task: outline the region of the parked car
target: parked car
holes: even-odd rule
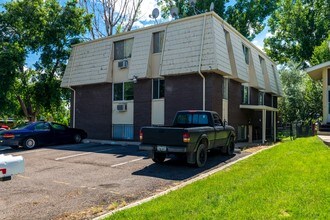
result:
[[[187,111],[179,111],[177,113],[172,126],[164,127],[142,127],[140,131],[140,142],[139,149],[142,150],[149,151],[150,155],[154,162],[158,163],[162,163],[168,154],[185,155],[189,164],[194,164],[198,167],[203,167],[207,160],[207,151],[214,148],[219,148],[223,154],[233,155],[235,146],[235,131],[233,127],[228,125],[222,121],[217,113],[212,111],[201,111],[189,110]]]
[[[5,125],[1,125],[0,127],[0,131],[5,130],[9,130],[10,129],[9,126]]]
[[[19,148],[17,147],[22,146],[27,149],[31,149],[37,146],[57,144],[74,143],[79,143],[87,137],[87,133],[83,129],[70,128],[64,125],[58,123],[39,121],[25,124],[17,127],[10,130],[0,131],[0,145],[5,146],[9,146],[14,149]]]

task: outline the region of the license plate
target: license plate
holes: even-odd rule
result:
[[[167,148],[166,146],[157,146],[157,151],[164,152],[166,152]]]

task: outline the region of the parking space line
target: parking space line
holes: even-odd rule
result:
[[[70,185],[70,183],[59,181],[54,181],[56,180],[52,181],[55,183],[67,185]]]
[[[116,164],[111,166],[112,168],[124,165],[130,163],[131,163],[145,159],[145,157],[141,158],[140,158],[125,162]]]
[[[29,177],[18,174],[17,177],[28,179],[32,179]]]
[[[33,153],[40,152],[48,150],[49,149],[38,149],[36,150],[31,150],[24,152],[17,152],[14,154],[12,155],[17,156],[26,154],[30,154]]]
[[[55,161],[63,160],[75,157],[77,157],[91,154],[96,153],[108,151],[115,150],[113,149],[104,149],[106,150],[101,150],[92,152],[88,152],[77,154],[67,156],[58,158],[55,159]]]

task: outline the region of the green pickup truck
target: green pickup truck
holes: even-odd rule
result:
[[[188,164],[194,164],[198,167],[203,167],[206,163],[208,150],[215,148],[219,148],[223,154],[233,155],[235,146],[235,131],[233,127],[228,125],[220,119],[219,115],[215,112],[211,111],[187,110],[189,111],[179,111],[177,113],[172,126],[162,127],[142,127],[140,131],[140,141],[139,150],[149,151],[150,155],[154,162],[158,163],[162,163],[168,155],[173,154],[186,156]]]

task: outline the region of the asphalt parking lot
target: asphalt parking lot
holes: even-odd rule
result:
[[[162,164],[156,164],[148,157],[146,152],[138,151],[138,147],[133,145],[113,145],[89,143],[85,144],[53,146],[26,150],[21,149],[13,150],[7,147],[0,147],[0,154],[22,155],[25,160],[25,174],[14,176],[12,181],[0,182],[0,219],[91,219],[110,210],[118,204],[127,204],[155,194],[179,183],[195,177],[203,173],[250,154],[246,152],[239,153],[232,157],[228,157],[213,153],[209,155],[207,166],[198,169],[188,165],[184,161],[174,158],[167,160]]]

